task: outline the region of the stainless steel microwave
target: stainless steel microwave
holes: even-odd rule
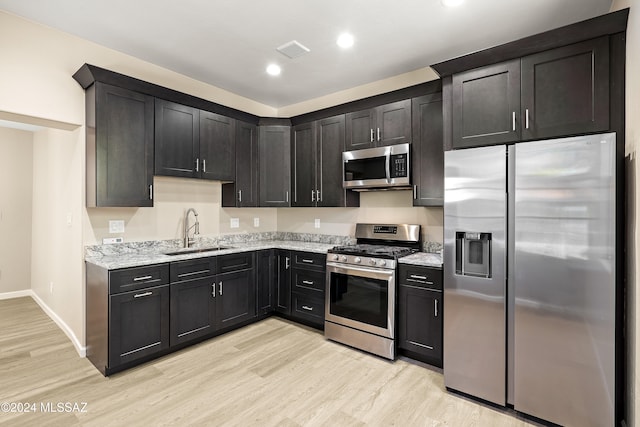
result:
[[[410,143],[401,144],[374,148],[343,152],[343,187],[358,191],[363,191],[375,189],[397,189],[410,188]]]

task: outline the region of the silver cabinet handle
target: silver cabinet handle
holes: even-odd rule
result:
[[[219,283],[219,293],[221,297],[223,294],[223,283],[221,280]]]
[[[141,281],[150,279],[154,276],[148,275],[147,276],[143,276],[134,278],[133,281]]]
[[[305,310],[309,311],[313,311],[313,308],[305,305],[304,305],[301,307]]]
[[[153,185],[149,185],[149,196],[150,200],[153,200]]]
[[[414,200],[417,199],[417,185],[414,185],[413,188],[413,196]]]
[[[314,263],[314,261],[309,259],[302,259],[302,262],[305,263]]]
[[[512,130],[515,131],[516,131],[516,111],[512,112]]]
[[[380,128],[377,128],[377,141],[380,141],[381,139],[381,135]]]
[[[239,190],[238,193],[238,201],[241,202],[242,202],[242,190]]]
[[[212,288],[212,297],[215,298],[216,296],[215,282],[211,284]]]
[[[315,191],[313,190],[311,190],[311,201],[314,202],[315,200]]]
[[[196,158],[195,163],[195,171],[198,172],[199,172],[199,158]]]
[[[370,129],[370,142],[374,142],[374,130],[372,129]]]
[[[149,291],[143,293],[134,295],[134,298],[146,297],[147,296],[153,295],[153,292]]]
[[[525,109],[525,128],[528,129],[529,129],[529,109]]]
[[[437,317],[438,317],[438,301],[436,298],[434,301],[434,316]]]
[[[289,269],[290,265],[290,259],[289,257],[285,257],[285,269]]]
[[[413,274],[409,276],[414,279],[427,280],[427,277],[426,276],[414,275]]]
[[[203,173],[206,173],[206,159],[203,159],[202,162],[202,169]]]
[[[303,280],[302,283],[308,285],[313,285],[314,283],[313,281]]]
[[[316,190],[316,201],[320,202],[321,200],[321,195],[320,190]]]
[[[285,194],[285,202],[287,202],[288,204],[289,200],[289,191],[286,191]]]

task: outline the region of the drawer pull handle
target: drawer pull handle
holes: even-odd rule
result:
[[[303,280],[302,283],[308,285],[314,285],[314,282],[313,281]]]
[[[305,305],[304,305],[301,307],[305,310],[309,311],[313,311],[313,308]]]
[[[412,274],[410,277],[414,279],[427,280],[427,277],[426,276],[414,275]]]
[[[149,291],[144,293],[134,295],[134,298],[146,297],[147,296],[153,295],[153,292]]]
[[[200,274],[205,274],[210,272],[209,268],[205,270],[203,270],[187,273],[183,273],[178,275],[179,278],[195,275]]]
[[[143,276],[134,278],[133,281],[141,281],[150,279],[154,276],[149,275],[147,276]]]
[[[408,282],[412,282],[425,284],[429,285],[433,285],[434,283],[430,281],[422,280],[420,280],[409,278],[405,280]]]
[[[309,259],[302,259],[302,262],[305,263],[314,263],[314,261]]]

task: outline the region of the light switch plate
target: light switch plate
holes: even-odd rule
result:
[[[122,220],[110,220],[109,223],[109,233],[124,233],[125,231],[124,221]]]
[[[231,218],[230,221],[230,228],[239,228],[239,218]]]
[[[254,226],[255,227],[259,227],[260,225],[260,218],[258,217],[254,217],[254,222],[253,220]]]
[[[320,219],[315,219],[314,226],[314,228],[319,229],[320,227]]]

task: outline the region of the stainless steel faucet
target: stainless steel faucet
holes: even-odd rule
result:
[[[189,208],[186,212],[184,219],[184,248],[188,248],[193,241],[193,239],[190,239],[188,234],[190,229],[195,228],[194,232],[194,236],[199,234],[199,228],[198,215],[197,211],[193,208]],[[195,218],[195,223],[190,227],[188,226],[189,220],[189,214],[193,211]]]

